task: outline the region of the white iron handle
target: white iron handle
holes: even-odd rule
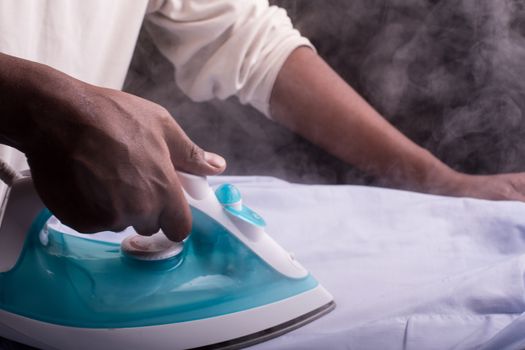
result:
[[[2,207],[0,227],[0,273],[8,271],[15,266],[22,251],[26,237],[32,224],[40,212],[45,208],[33,185],[32,179],[29,175],[15,180],[6,194]]]
[[[212,190],[208,183],[206,176],[202,176],[186,173],[181,171],[177,171],[178,178],[182,187],[188,196],[196,200],[200,200],[205,198],[209,195]]]

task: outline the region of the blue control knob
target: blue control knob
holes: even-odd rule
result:
[[[255,212],[246,206],[242,204],[242,197],[240,192],[237,187],[231,184],[223,184],[218,187],[215,192],[216,197],[223,207],[229,214],[234,216],[249,223],[258,227],[262,227],[267,226],[263,218]]]
[[[215,194],[219,202],[223,205],[228,205],[230,206],[238,204],[242,205],[242,197],[240,192],[237,187],[231,184],[222,184],[216,189]]]

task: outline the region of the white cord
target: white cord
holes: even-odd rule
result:
[[[0,180],[1,180],[9,186],[12,186],[15,180],[23,176],[19,173],[19,172],[12,168],[8,163],[1,159],[0,160]]]

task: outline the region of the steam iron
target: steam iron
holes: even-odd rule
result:
[[[96,235],[82,235],[63,225],[44,207],[33,187],[30,175],[16,180],[3,204],[0,231],[0,336],[43,349],[215,349],[235,349],[255,344],[296,328],[334,309],[333,297],[310,275],[307,270],[266,233],[264,220],[243,204],[239,191],[232,185],[222,185],[214,192],[204,177],[178,173],[193,215],[192,231],[187,239],[179,243],[171,242],[160,232],[150,237],[139,236],[130,228],[114,242],[100,240]]]

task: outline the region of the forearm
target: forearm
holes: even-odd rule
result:
[[[292,53],[281,70],[275,83],[270,104],[273,118],[341,159],[384,180],[390,185],[417,190],[428,191],[435,187],[434,192],[439,192],[440,180],[454,175],[454,171],[441,162],[426,150],[416,145],[393,127],[383,118],[345,82],[318,56],[309,48],[299,48]]]

